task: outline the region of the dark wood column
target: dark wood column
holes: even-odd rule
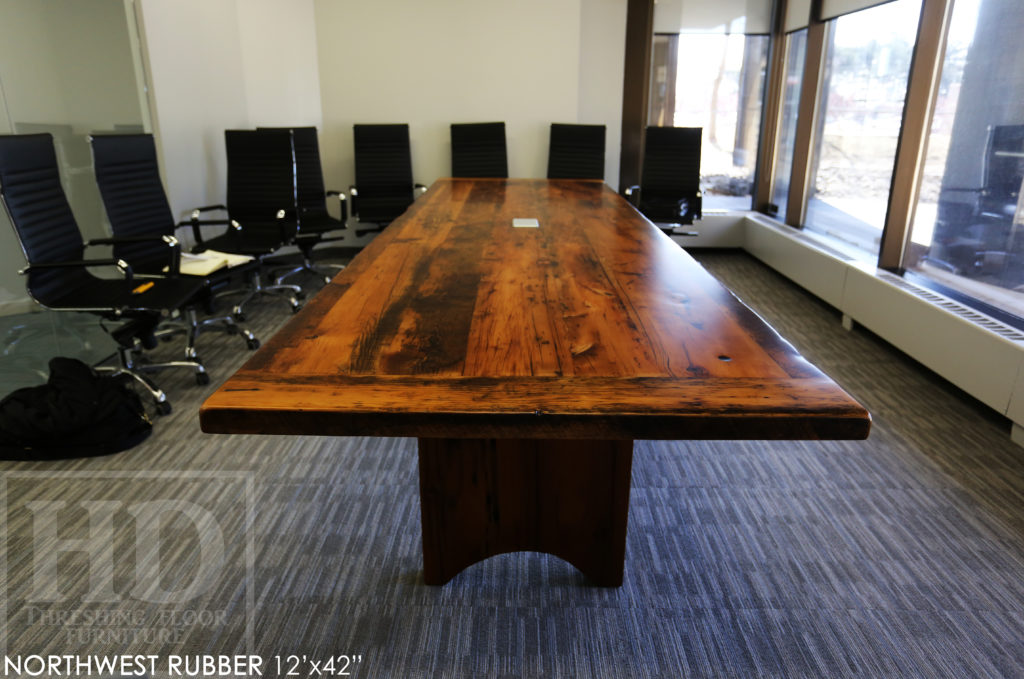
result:
[[[651,56],[653,37],[654,0],[628,0],[623,91],[623,101],[619,187],[621,192],[628,187],[639,183],[642,161],[643,132],[647,122]]]
[[[782,100],[784,95],[786,71],[787,39],[784,28],[786,3],[777,1],[773,17],[767,65],[767,75],[762,110],[762,118],[755,176],[753,204],[754,209],[765,212],[773,201],[774,176],[781,117]]]

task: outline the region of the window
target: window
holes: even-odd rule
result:
[[[772,196],[772,203],[777,206],[776,216],[781,219],[785,219],[795,145],[798,112],[807,42],[807,29],[802,29],[787,35],[786,68],[777,150]]]
[[[703,128],[701,165],[703,201],[705,208],[750,209],[759,130],[768,40],[767,36],[725,35],[683,35],[679,40],[678,61],[684,64],[707,63],[707,68],[679,69],[675,90],[686,95],[678,97],[672,121],[673,126]]]
[[[929,136],[921,187],[903,267],[1018,317],[1024,317],[1024,212],[1020,196],[1024,173],[1024,73],[1019,65],[1024,61],[1024,5],[1018,0],[957,0],[954,6]]]
[[[768,36],[772,5],[771,0],[717,0],[711,3],[659,1],[654,8],[655,35],[652,52],[651,97],[648,108],[648,125],[702,128],[701,183],[704,209],[750,209],[759,141],[769,40]]]
[[[807,209],[806,227],[852,244],[870,262],[877,257],[885,219],[913,49],[922,0],[896,0],[891,2],[835,18],[827,26],[825,70],[819,96],[820,107],[812,157],[812,182]]]

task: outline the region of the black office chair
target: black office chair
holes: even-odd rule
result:
[[[934,265],[961,275],[979,277],[1012,288],[1022,284],[1019,262],[1024,261],[1024,240],[1014,219],[1017,209],[1021,186],[1024,181],[1024,124],[990,125],[982,166],[983,186],[977,187],[943,186],[939,196],[937,218],[931,247],[925,260]]]
[[[417,191],[425,191],[425,186],[413,182],[410,146],[409,128],[407,124],[357,124],[353,126],[356,182],[350,189],[353,216],[357,216],[360,222],[377,224],[377,228],[356,231],[357,236],[379,230],[401,215],[415,199]]]
[[[302,264],[276,276],[274,282],[279,285],[286,279],[303,271],[323,277],[329,283],[335,272],[345,267],[338,264],[318,265],[314,263],[314,248],[321,243],[343,240],[343,236],[327,236],[331,232],[346,229],[348,216],[347,199],[344,193],[325,189],[316,127],[275,128],[259,127],[257,131],[286,129],[292,132],[295,166],[295,190],[298,226],[295,243],[304,258]],[[329,215],[326,198],[337,197],[340,205],[340,220]],[[323,269],[326,265],[336,270],[331,273]]]
[[[128,241],[150,240],[149,236],[132,239],[105,238],[84,242],[61,184],[52,135],[44,134],[0,136],[0,197],[14,227],[28,265],[21,273],[27,274],[27,289],[32,298],[46,308],[58,311],[89,312],[120,323],[115,329],[101,323],[117,343],[119,366],[97,369],[130,375],[150,393],[160,413],[170,413],[170,405],[163,391],[142,373],[174,367],[186,367],[194,371],[197,382],[205,384],[209,378],[191,343],[186,345],[185,360],[143,364],[136,363],[136,355],[144,348],[156,346],[155,331],[162,319],[175,311],[187,310],[202,302],[207,292],[204,281],[179,278],[138,278],[127,263],[119,259],[85,259],[86,247],[94,245],[120,245]],[[171,240],[157,237],[164,247],[169,265],[180,255],[180,246]],[[114,268],[122,275],[118,278],[100,278],[91,273],[90,268]]]
[[[627,188],[625,194],[643,214],[667,232],[677,225],[692,224],[695,219],[700,219],[702,212],[702,197],[700,189],[700,164],[702,128],[646,127],[643,164],[640,185]]]
[[[188,223],[192,226],[196,252],[208,249],[253,256],[260,264],[264,273],[273,264],[267,259],[286,245],[295,242],[298,228],[296,209],[294,154],[291,130],[226,130],[225,137],[228,169],[227,178],[227,203],[195,208]],[[262,284],[261,270],[250,275],[250,283],[245,295],[234,307],[233,314],[239,321],[244,319],[244,305],[257,296],[272,294],[288,294],[292,312],[299,311],[303,292],[300,286],[276,283],[266,285]],[[229,225],[226,231],[212,238],[203,237],[202,228],[211,225]],[[202,213],[211,211],[226,211],[227,219],[200,220]]]
[[[605,147],[605,125],[566,124],[552,123],[550,131],[549,156],[547,175],[548,179],[604,179]]]
[[[508,178],[508,173],[505,122],[451,124],[452,177],[468,178]]]
[[[167,266],[166,242],[175,241],[176,225],[160,177],[154,140],[151,134],[111,134],[90,137],[93,153],[93,165],[102,200],[115,238],[127,238],[114,245],[114,255],[128,262],[135,272],[175,276],[182,275],[178,267]],[[180,329],[190,334],[190,345],[204,331],[215,330],[240,335],[251,349],[258,348],[259,342],[249,330],[237,326],[233,317],[227,316],[198,320],[195,309],[190,309],[186,325]],[[212,292],[226,288],[233,277],[253,274],[259,265],[255,261],[235,267],[218,269],[200,278]]]

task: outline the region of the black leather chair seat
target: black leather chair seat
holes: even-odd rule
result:
[[[205,281],[200,279],[162,279],[143,292],[135,293],[131,291],[147,284],[147,278],[136,278],[130,282],[120,278],[102,279],[87,273],[74,274],[74,285],[69,285],[51,299],[38,300],[46,306],[59,309],[106,308],[123,309],[127,316],[137,313],[159,312],[169,309],[181,308],[196,300],[206,286]]]

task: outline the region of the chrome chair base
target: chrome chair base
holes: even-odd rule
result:
[[[286,279],[298,274],[305,272],[323,278],[325,284],[330,283],[337,271],[343,270],[346,265],[336,264],[331,264],[317,265],[308,257],[304,257],[302,265],[286,271],[273,278],[274,285],[282,285]],[[328,268],[336,270],[332,272],[327,271]]]
[[[171,413],[171,405],[164,391],[144,373],[154,372],[168,368],[189,368],[193,370],[197,384],[204,385],[209,384],[210,378],[198,356],[185,360],[156,363],[138,364],[136,360],[136,354],[140,352],[140,347],[119,345],[117,350],[118,360],[118,366],[95,366],[96,371],[116,375],[126,374],[131,377],[148,392],[154,403],[157,413],[164,415]]]
[[[304,293],[299,285],[282,284],[275,282],[269,285],[263,285],[259,271],[254,271],[250,278],[250,286],[245,289],[246,295],[233,307],[232,316],[237,321],[244,321],[245,317],[243,308],[245,304],[257,297],[269,295],[288,295],[292,313],[298,312],[302,307],[302,303],[298,300],[303,299]],[[222,292],[217,296],[238,292],[238,290]]]
[[[214,317],[197,320],[195,310],[188,312],[188,319],[184,321],[171,321],[161,324],[155,334],[158,339],[166,340],[176,335],[186,333],[190,335],[186,348],[186,356],[191,357],[195,355],[195,344],[199,336],[205,332],[219,332],[231,335],[239,335],[245,342],[248,349],[255,350],[261,345],[260,340],[248,329],[238,325],[234,315]]]

